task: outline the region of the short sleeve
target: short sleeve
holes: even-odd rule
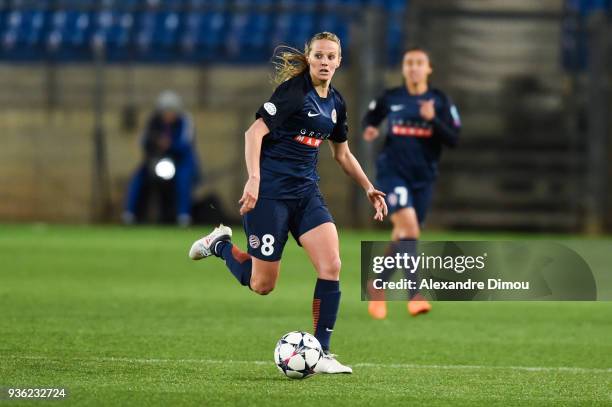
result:
[[[336,113],[332,112],[332,119],[335,123],[335,125],[331,135],[329,139],[337,143],[341,143],[347,141],[348,135],[348,124],[346,108],[344,101],[340,95],[338,95],[336,105],[335,112]],[[336,117],[334,119],[334,113]]]
[[[441,94],[441,103],[440,107],[436,109],[436,117],[438,118],[447,125],[457,130],[461,130],[461,121],[459,113],[457,108],[450,97],[444,94]]]
[[[256,112],[256,118],[262,118],[270,131],[279,127],[294,113],[302,107],[304,96],[303,85],[300,77],[287,80],[278,86],[268,101],[263,104]]]
[[[384,93],[376,99],[374,99],[369,103],[367,112],[364,116],[362,122],[362,127],[372,126],[377,127],[384,120],[388,113],[386,98]]]
[[[458,129],[461,128],[461,119],[457,108],[449,96],[447,103],[449,107],[450,118],[452,119],[451,121],[454,127]]]
[[[450,98],[440,92],[442,104],[436,111],[436,115],[432,121],[434,129],[434,135],[440,138],[443,143],[448,146],[453,147],[458,144],[461,127],[461,120],[457,108]]]

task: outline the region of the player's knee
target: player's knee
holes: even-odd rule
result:
[[[338,280],[341,268],[341,261],[339,257],[337,257],[330,261],[320,263],[317,268],[319,278],[327,280]]]
[[[250,285],[251,290],[260,295],[266,295],[273,291],[275,284],[273,281],[253,280],[251,280]]]
[[[403,234],[406,235],[402,238],[405,239],[411,239],[418,240],[420,237],[420,230],[418,226],[410,229]]]
[[[393,234],[395,239],[399,240],[406,239],[411,239],[418,240],[420,237],[420,228],[417,226],[411,226],[405,225],[407,226],[401,226],[396,228]]]

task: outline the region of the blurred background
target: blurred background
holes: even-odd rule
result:
[[[0,0],[0,222],[35,221],[66,223],[118,223],[122,219],[128,186],[136,169],[143,164],[142,133],[162,91],[171,90],[180,98],[181,109],[190,114],[195,130],[194,142],[201,175],[194,191],[193,222],[239,221],[237,203],[246,179],[243,155],[243,135],[257,109],[272,93],[270,58],[276,45],[284,44],[300,48],[316,31],[333,31],[343,40],[343,65],[332,81],[348,101],[351,147],[369,174],[374,177],[374,158],[380,145],[366,145],[361,139],[360,119],[370,101],[386,87],[401,85],[400,63],[404,48],[417,44],[430,50],[434,68],[433,85],[442,88],[456,102],[464,124],[459,148],[444,152],[428,228],[600,233],[612,230],[611,98],[612,4],[611,0],[300,0],[50,0],[46,1]],[[370,227],[371,210],[362,195],[330,157],[328,149],[322,145],[319,168],[323,193],[337,222],[342,226]]]

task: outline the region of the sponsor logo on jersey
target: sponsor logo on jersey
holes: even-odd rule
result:
[[[411,126],[401,125],[396,125],[392,126],[391,130],[393,135],[400,136],[417,137],[421,137],[426,138],[431,137],[433,133],[432,128],[427,128]]]
[[[294,140],[302,144],[313,147],[319,147],[320,145],[323,141],[323,139],[316,138],[302,135],[298,135],[294,137]]]
[[[276,106],[273,103],[269,102],[265,102],[263,106],[266,111],[270,116],[274,116],[276,114],[277,110]]]
[[[335,108],[334,108],[331,113],[331,119],[334,124],[336,124],[337,120],[337,113]]]
[[[250,235],[248,240],[251,248],[255,249],[259,248],[260,244],[260,242],[259,238],[255,235]]]
[[[405,106],[401,104],[397,105],[392,105],[390,106],[390,110],[393,112],[395,112],[403,110]]]
[[[305,136],[312,137],[325,140],[326,139],[330,137],[330,133],[324,133],[312,131],[308,131],[307,129],[301,129],[300,131],[300,135]]]
[[[316,113],[308,111],[308,117],[315,117],[320,115],[322,113]]]

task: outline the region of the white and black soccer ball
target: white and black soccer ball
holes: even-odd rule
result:
[[[311,376],[315,373],[314,369],[317,364],[323,355],[323,351],[319,342],[314,336],[309,333],[298,331],[288,333],[281,337],[276,346],[274,353],[274,361],[279,370],[285,375],[292,379],[304,379]]]

